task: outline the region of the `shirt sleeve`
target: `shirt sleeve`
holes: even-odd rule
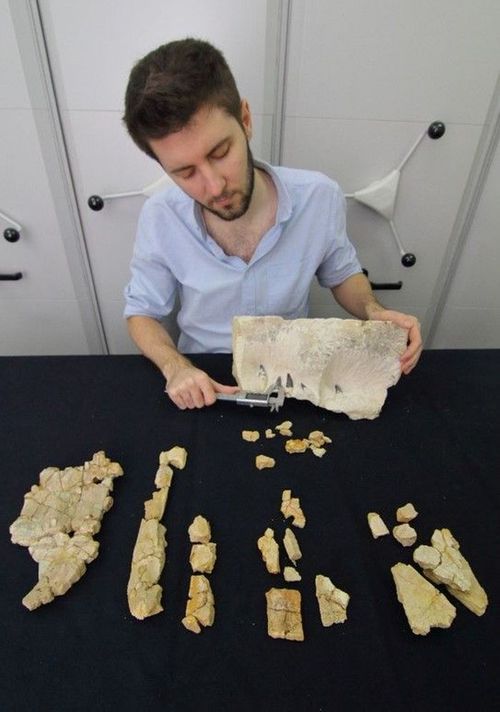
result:
[[[136,315],[148,316],[157,319],[161,319],[168,315],[174,309],[177,290],[177,281],[168,266],[162,245],[162,233],[165,229],[165,225],[161,223],[160,216],[149,210],[146,204],[141,212],[131,265],[131,279],[124,291],[125,303],[124,318]]]
[[[346,202],[343,194],[338,185],[334,184],[333,193],[331,203],[329,241],[324,259],[317,270],[316,275],[321,286],[331,288],[339,285],[351,276],[362,272],[362,268],[357,256],[355,249],[347,235],[346,228]]]

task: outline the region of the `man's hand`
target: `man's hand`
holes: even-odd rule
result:
[[[379,320],[390,321],[403,328],[408,330],[408,337],[407,348],[400,358],[402,372],[406,375],[410,373],[417,363],[420,357],[423,346],[420,328],[420,324],[416,317],[399,312],[381,308],[383,309],[374,309],[369,314],[369,320]]]
[[[211,405],[216,401],[216,393],[234,394],[240,390],[237,386],[227,386],[219,383],[208,376],[208,374],[192,365],[188,363],[175,370],[174,374],[168,379],[165,390],[171,399],[181,410],[188,409],[199,408]]]

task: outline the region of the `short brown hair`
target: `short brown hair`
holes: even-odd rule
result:
[[[222,108],[241,124],[241,100],[234,78],[222,53],[206,41],[190,38],[164,44],[148,54],[135,64],[130,74],[125,97],[125,112],[123,119],[130,135],[139,148],[152,158],[157,159],[149,144],[149,139],[158,139],[180,130],[187,125],[194,114],[204,105]]]

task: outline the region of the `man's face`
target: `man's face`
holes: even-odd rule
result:
[[[235,118],[219,108],[203,107],[194,115],[189,124],[179,131],[160,139],[150,139],[149,144],[165,171],[182,190],[204,208],[225,221],[235,220],[245,214],[250,204],[254,185],[254,168],[252,155],[248,143],[251,127],[248,105],[243,104],[242,115],[242,126]]]

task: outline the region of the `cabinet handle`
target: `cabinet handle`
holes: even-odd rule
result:
[[[13,243],[18,241],[20,238],[20,234],[18,230],[14,228],[6,228],[3,233],[4,238],[9,242]]]
[[[370,281],[370,284],[373,290],[401,290],[403,285],[403,281],[399,281],[394,283],[374,283]],[[363,273],[368,277],[368,270],[362,269]]]
[[[0,274],[0,281],[17,281],[21,279],[22,279],[23,275],[20,271],[16,273],[10,274]]]

